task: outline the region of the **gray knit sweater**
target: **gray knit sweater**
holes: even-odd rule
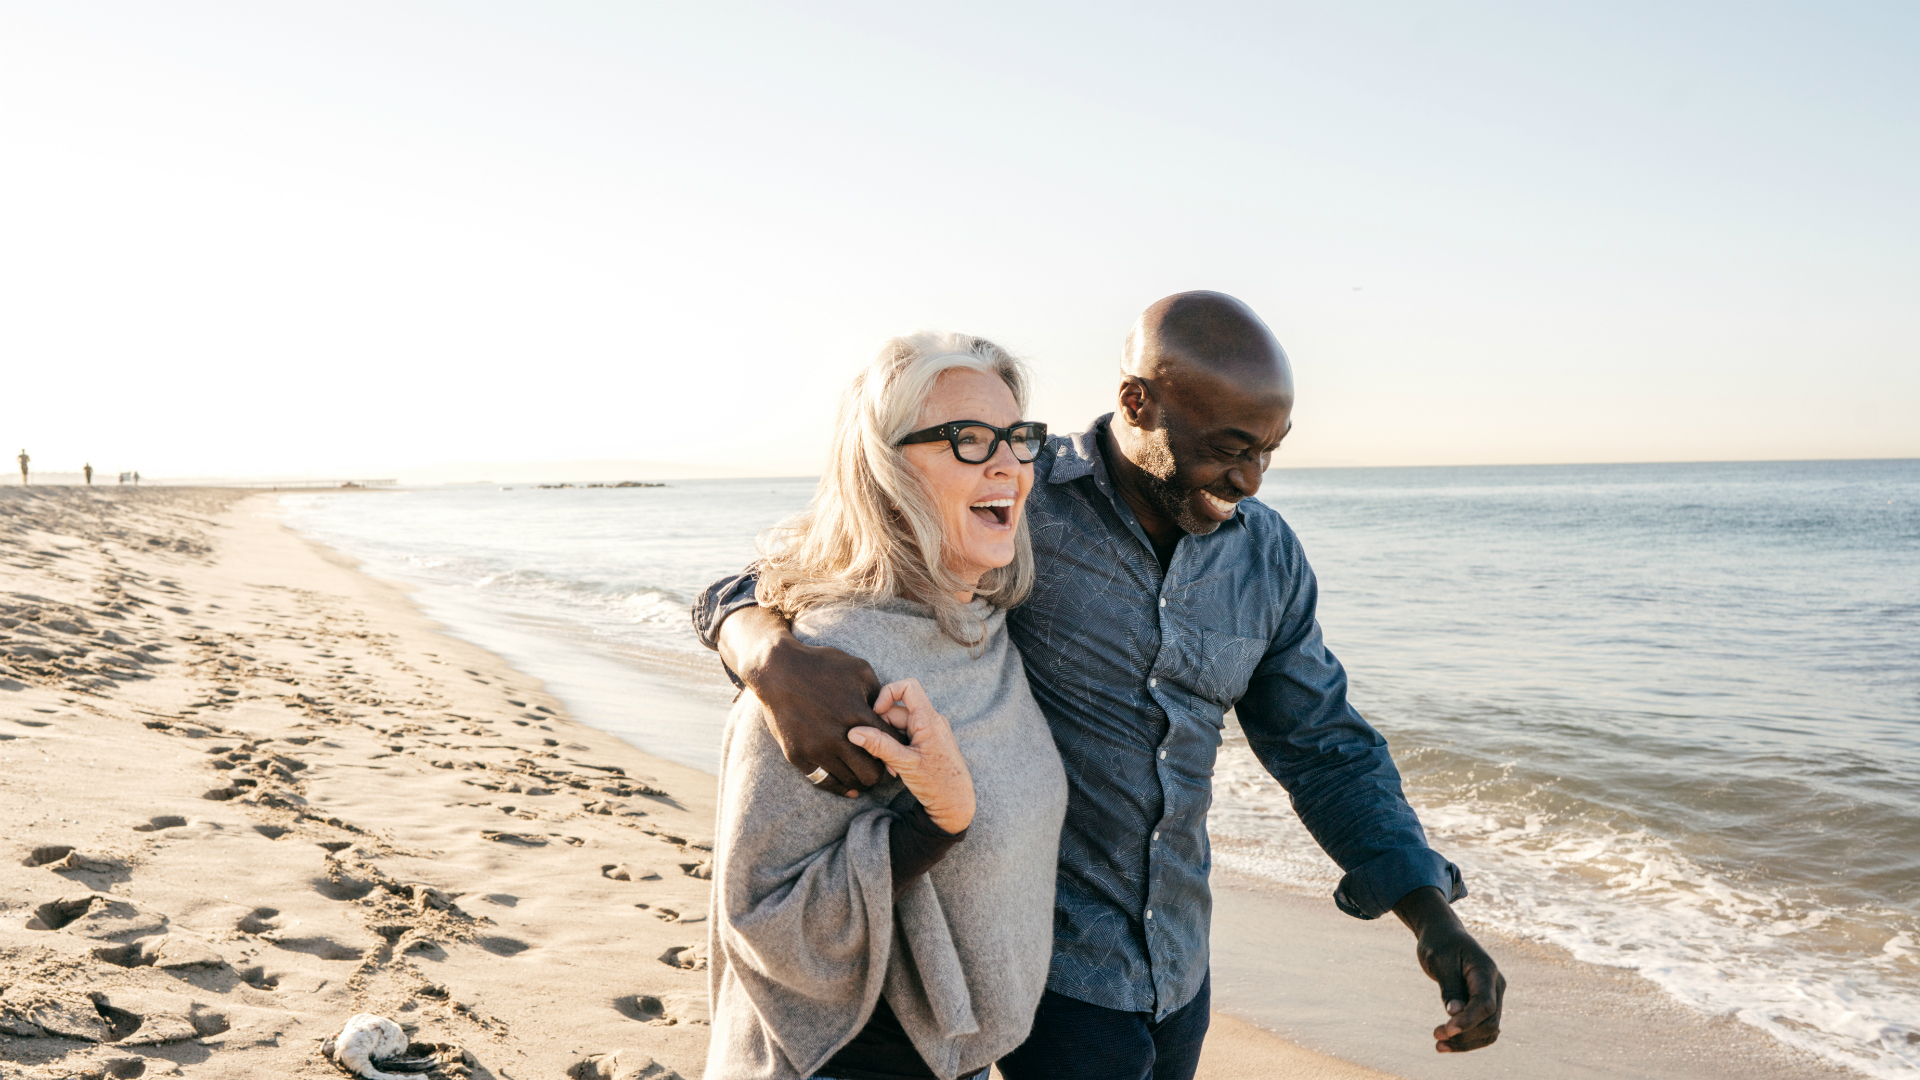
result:
[[[713,1028],[706,1080],[790,1080],[810,1076],[863,1027],[882,992],[925,1062],[943,1080],[984,1067],[1024,1041],[1049,970],[1055,864],[1066,799],[1066,780],[1048,728],[1031,696],[1019,654],[1009,643],[1003,615],[975,602],[989,633],[980,656],[942,634],[928,607],[896,599],[879,605],[824,608],[797,619],[793,631],[804,643],[833,646],[869,661],[883,684],[911,676],[920,679],[934,707],[949,719],[973,777],[977,809],[966,838],[928,873],[893,893],[888,840],[891,821],[915,802],[896,779],[854,800],[815,789],[787,762],[765,726],[765,711],[750,692],[740,697],[723,737],[710,946]]]

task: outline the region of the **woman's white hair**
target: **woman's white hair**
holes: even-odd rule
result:
[[[1033,559],[1024,512],[1016,525],[1016,555],[1009,565],[988,571],[974,586],[947,568],[941,517],[921,475],[907,460],[897,442],[921,425],[921,411],[942,373],[962,368],[995,375],[1007,385],[1023,415],[1027,404],[1028,377],[1023,362],[988,340],[959,333],[925,331],[889,339],[841,396],[828,466],[807,509],[768,530],[762,537],[757,602],[792,619],[816,606],[900,596],[933,606],[944,633],[971,647],[981,640],[984,627],[955,594],[968,591],[998,608],[1012,608],[1025,598],[1034,582]],[[945,417],[932,422],[973,418]]]

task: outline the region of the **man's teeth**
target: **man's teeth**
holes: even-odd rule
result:
[[[1237,503],[1224,500],[1204,491],[1200,493],[1210,507],[1222,514],[1230,514],[1234,509]]]

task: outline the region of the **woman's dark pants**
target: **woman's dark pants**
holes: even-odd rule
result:
[[[1150,1013],[1113,1010],[1048,991],[1044,993],[1037,1010],[1032,1032],[1026,1042],[997,1063],[1006,1080],[1192,1080],[1210,1020],[1210,974],[1192,1001],[1156,1023]]]

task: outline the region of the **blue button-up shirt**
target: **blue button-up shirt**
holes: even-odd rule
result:
[[[1457,867],[1430,849],[1382,737],[1348,704],[1345,670],[1326,648],[1316,618],[1317,584],[1296,536],[1275,511],[1251,498],[1211,535],[1182,535],[1164,573],[1146,534],[1112,482],[1100,445],[1110,414],[1084,433],[1051,439],[1039,460],[1027,511],[1037,567],[1035,592],[1007,621],[1063,760],[1071,787],[1056,882],[1055,945],[1048,989],[1100,1006],[1164,1017],[1195,997],[1209,969],[1210,849],[1206,827],[1213,769],[1227,711],[1234,708],[1253,752],[1287,790],[1302,822],[1345,872],[1333,898],[1342,911],[1374,919],[1416,888],[1431,885],[1456,900],[1466,895]],[[725,614],[754,602],[751,573],[714,583],[694,606],[695,626],[709,646]]]

